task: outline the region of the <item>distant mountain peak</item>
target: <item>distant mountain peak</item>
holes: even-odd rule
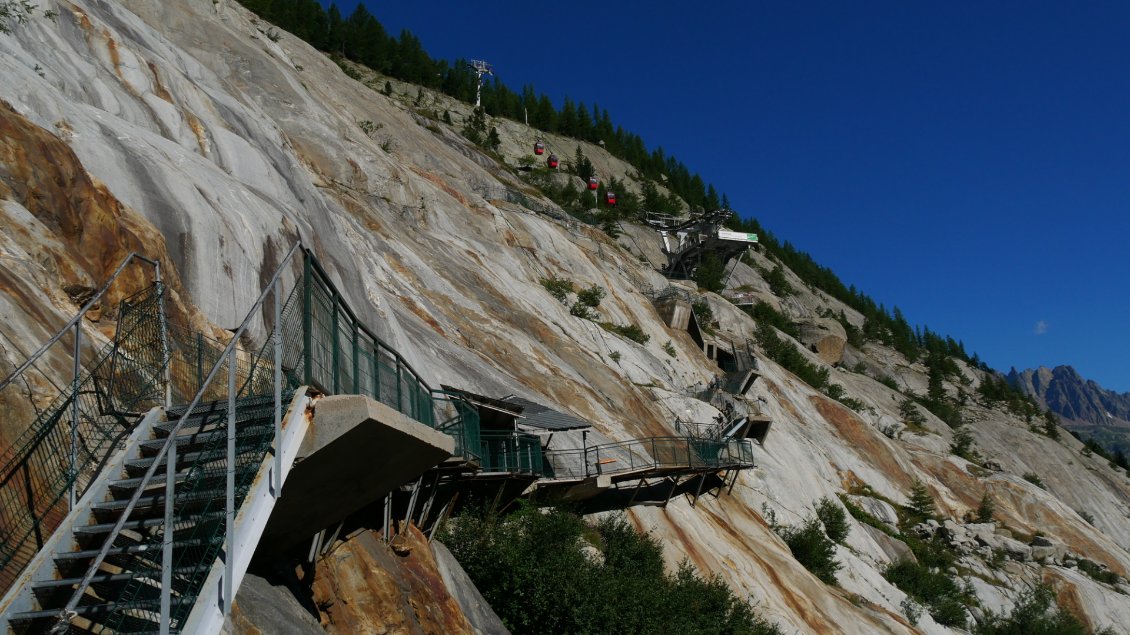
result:
[[[1084,378],[1071,365],[1059,365],[1050,369],[1044,366],[1019,372],[1013,367],[1007,375],[1009,383],[1035,399],[1042,406],[1051,410],[1060,416],[1065,426],[1078,429],[1093,426],[1130,428],[1130,393],[1117,393],[1103,387],[1093,380]]]

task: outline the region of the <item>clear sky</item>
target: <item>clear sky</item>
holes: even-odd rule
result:
[[[559,102],[565,96],[609,109],[614,122],[641,135],[651,148],[660,145],[729,196],[733,207],[800,248],[887,307],[898,305],[910,321],[955,337],[998,370],[1068,364],[1111,390],[1130,391],[1130,302],[1126,243],[1130,230],[1130,2],[793,2],[590,2],[369,2],[367,6],[392,34],[409,28],[435,58],[485,58],[514,90],[529,82]],[[342,0],[337,6],[348,16],[358,1]]]

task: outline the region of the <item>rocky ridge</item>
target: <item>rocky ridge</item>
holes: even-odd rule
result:
[[[2,254],[4,359],[15,362],[75,310],[64,286],[101,280],[119,259],[104,236],[126,237],[168,265],[182,310],[218,330],[234,326],[285,248],[298,238],[315,251],[354,306],[368,313],[370,325],[430,380],[487,394],[531,396],[591,421],[608,440],[674,433],[674,417],[708,418],[714,411],[687,394],[711,381],[719,371],[685,333],[668,329],[642,292],[668,284],[640,258],[657,253],[648,231],[636,228],[616,241],[597,231],[482,195],[484,183],[537,195],[518,175],[460,138],[455,128],[418,114],[399,86],[392,99],[345,75],[336,64],[287,33],[266,37],[268,27],[228,0],[94,2],[51,0],[57,19],[34,19],[0,38],[0,151]],[[926,367],[874,342],[854,348],[829,324],[815,324],[797,348],[862,405],[853,410],[815,390],[768,358],[759,358],[762,376],[749,391],[775,423],[753,471],[743,473],[730,493],[628,511],[633,524],[660,537],[671,565],[687,557],[704,573],[716,574],[788,631],[861,633],[955,632],[924,615],[913,626],[903,611],[907,596],[883,577],[883,569],[908,551],[899,537],[852,518],[848,541],[837,548],[839,586],[826,585],[798,564],[765,516],[793,525],[811,514],[816,501],[846,493],[873,498],[871,514],[893,524],[916,478],[927,485],[944,520],[934,529],[968,564],[954,574],[975,588],[982,608],[1006,612],[1032,581],[1047,581],[1093,627],[1130,625],[1130,595],[1079,570],[1077,554],[1124,578],[1130,571],[1130,481],[1068,437],[1057,441],[1031,432],[1024,421],[967,399],[963,416],[988,469],[950,454],[954,431],[926,411],[923,425],[904,428],[898,408],[906,393],[926,394]],[[761,252],[737,264],[731,285],[749,288],[798,323],[832,313],[859,327],[862,316],[786,271],[794,295],[775,297],[759,271],[778,266]],[[641,346],[570,314],[537,281],[551,275],[607,289],[601,319],[639,326],[651,339]],[[756,327],[748,315],[720,296],[705,293],[721,334],[748,340]],[[514,165],[537,132],[507,121],[500,124],[505,162]],[[960,523],[987,492],[996,502],[996,520],[1012,537]],[[29,137],[73,156],[74,169],[27,188],[33,174],[57,174],[58,153],[28,152]],[[78,215],[80,232],[69,228],[64,206],[39,204],[52,185],[79,211],[99,207],[105,213]],[[601,170],[629,177],[632,170],[594,145],[583,149]],[[960,375],[944,386],[956,399],[986,375],[960,363]],[[360,585],[340,591],[339,602],[366,602],[373,592]],[[101,258],[77,258],[80,246]],[[1044,488],[1023,478],[1038,474]],[[1052,544],[1035,544],[1037,531]]]

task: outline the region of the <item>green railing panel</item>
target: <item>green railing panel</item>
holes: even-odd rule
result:
[[[96,478],[104,458],[118,446],[138,415],[163,402],[164,347],[161,336],[161,310],[165,288],[159,283],[121,302],[116,338],[97,353],[78,383],[78,391],[68,382],[60,394],[27,425],[12,446],[0,456],[0,561],[0,594],[4,593],[67,514],[71,486],[79,497]],[[78,405],[76,467],[71,470],[72,422],[76,400]]]
[[[480,467],[483,472],[502,472],[540,476],[544,475],[540,438],[535,435],[508,431],[482,431],[480,435]]]

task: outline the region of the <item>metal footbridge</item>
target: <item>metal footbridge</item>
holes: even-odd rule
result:
[[[431,388],[399,353],[384,343],[353,311],[312,254],[295,243],[231,336],[218,340],[187,327],[185,318],[170,315],[157,263],[132,254],[69,323],[0,385],[4,404],[32,397],[34,407],[10,408],[8,417],[26,416],[23,434],[0,457],[0,628],[13,633],[218,633],[252,556],[297,473],[292,467],[308,443],[317,401],[327,395],[361,395],[407,422],[449,437],[450,458],[421,469],[403,489],[408,519],[433,524],[449,512],[458,496],[443,497],[463,483],[501,479],[551,490],[595,479],[613,482],[712,475],[754,467],[752,445],[743,438],[658,437],[572,449],[546,450],[539,436],[515,430],[481,430],[478,410],[461,393]],[[152,285],[121,302],[114,337],[97,348],[95,330],[83,326],[85,314],[102,299],[124,269],[145,264],[155,268]],[[71,377],[59,383],[59,360],[70,357]],[[387,536],[394,492],[383,494]],[[53,396],[31,393],[53,380],[59,387]]]

